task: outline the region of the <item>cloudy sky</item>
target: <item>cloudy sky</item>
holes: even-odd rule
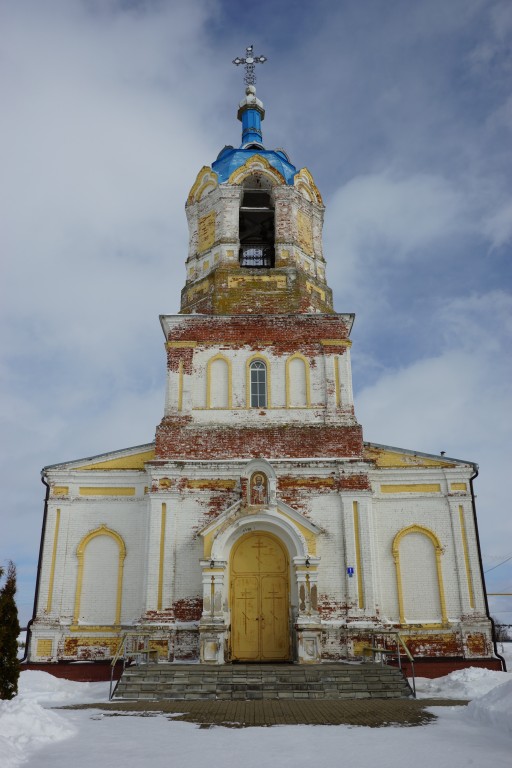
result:
[[[512,270],[512,4],[505,0],[259,0],[252,12],[234,0],[0,0],[0,83],[3,123],[0,139],[0,230],[2,261],[2,488],[0,563],[12,558],[18,565],[20,616],[25,623],[31,614],[44,496],[39,477],[41,466],[151,441],[163,408],[165,359],[158,314],[177,312],[187,250],[184,201],[200,167],[210,164],[224,145],[241,142],[235,107],[243,94],[242,72],[230,63],[249,43],[269,60],[258,72],[258,95],[265,103],[264,141],[267,148],[285,147],[295,165],[309,167],[326,201],[325,250],[337,311],[355,311],[353,360],[357,413],[367,440],[477,461],[481,470],[476,485],[480,533],[489,591],[512,592],[512,552],[510,497]],[[493,615],[512,623],[512,597],[492,601]]]

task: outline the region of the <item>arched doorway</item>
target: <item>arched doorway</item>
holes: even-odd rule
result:
[[[231,624],[231,656],[233,660],[263,662],[288,661],[290,656],[289,607],[289,566],[288,555],[284,546],[276,537],[265,531],[254,531],[240,538],[234,546],[231,555],[230,582]]]

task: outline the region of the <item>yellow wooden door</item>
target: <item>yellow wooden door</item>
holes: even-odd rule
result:
[[[290,646],[289,627],[289,567],[286,551],[277,538],[266,532],[254,532],[243,537],[234,547],[231,560],[231,628],[232,656],[233,660],[256,661],[284,661],[289,659]]]

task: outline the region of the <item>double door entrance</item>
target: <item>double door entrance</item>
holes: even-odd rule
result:
[[[286,661],[290,659],[289,606],[289,563],[287,553],[281,542],[270,533],[254,531],[239,540],[234,546],[231,558],[230,576],[231,580],[231,656],[233,660],[270,662],[277,661]]]

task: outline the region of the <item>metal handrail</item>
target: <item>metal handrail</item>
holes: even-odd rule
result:
[[[384,663],[384,656],[396,655],[398,666],[408,683],[414,698],[416,698],[416,687],[415,678],[414,659],[403,639],[399,632],[386,630],[383,631],[375,630],[372,633],[372,644],[371,648],[373,660],[375,663],[375,658],[378,653],[381,657],[381,664]],[[375,645],[376,637],[389,636],[394,637],[396,646],[395,650],[380,646]],[[402,655],[405,655],[409,661],[411,666],[412,686],[409,682],[402,668]],[[401,653],[400,646],[404,649],[405,653]]]
[[[113,680],[116,663],[122,658],[123,664],[122,671],[120,679],[124,673],[126,666],[127,657],[134,660],[135,664],[139,664],[141,657],[146,657],[146,664],[149,659],[151,653],[153,653],[149,647],[149,639],[152,633],[146,632],[124,632],[121,636],[120,641],[112,658],[111,663],[110,685],[109,692],[109,700],[112,700],[120,680],[118,680],[113,688]],[[142,648],[138,647],[126,650],[129,639],[133,641],[137,647],[141,639],[144,644]]]

